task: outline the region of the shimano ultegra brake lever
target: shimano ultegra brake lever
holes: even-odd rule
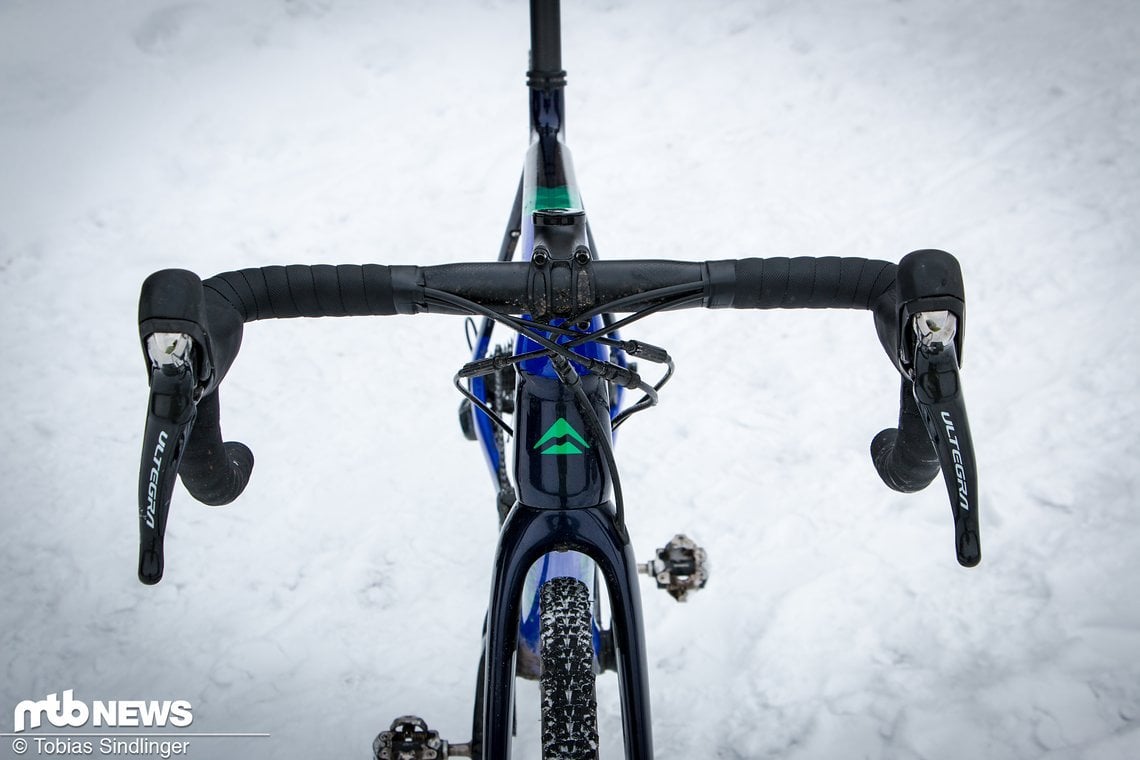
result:
[[[182,333],[160,333],[147,336],[146,347],[151,363],[150,391],[140,471],[139,518],[140,531],[139,580],[149,585],[157,583],[162,577],[164,561],[164,538],[168,513],[180,462],[196,416],[196,403],[201,391],[194,365],[194,343],[190,336]]]
[[[970,430],[959,375],[959,364],[955,342],[958,320],[956,315],[948,310],[916,312],[911,321],[914,336],[913,381],[914,396],[921,416],[939,459],[953,514],[957,559],[962,566],[973,567],[980,561],[980,551],[977,494],[977,472]]]
[[[902,375],[899,426],[881,431],[872,441],[871,452],[874,465],[884,483],[894,490],[909,493],[928,487],[941,469],[950,501],[955,527],[955,549],[958,563],[971,568],[980,562],[977,473],[959,374],[963,342],[965,303],[964,286],[960,267],[954,256],[939,250],[922,250],[907,254],[897,266],[895,300],[875,316],[881,339]]]
[[[965,298],[963,277],[957,259],[943,251],[925,250],[908,254],[900,263],[897,276],[899,305],[899,352],[900,368],[912,383],[914,400],[937,457],[947,489],[955,527],[955,549],[958,562],[965,567],[974,567],[980,560],[977,470],[959,374],[964,335]]]

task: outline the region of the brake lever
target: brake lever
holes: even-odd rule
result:
[[[950,502],[955,528],[955,545],[958,562],[965,567],[974,567],[980,562],[980,540],[977,504],[977,469],[964,398],[961,387],[956,342],[958,323],[957,316],[948,309],[916,312],[910,321],[914,335],[913,374],[913,390],[919,412],[938,457]]]
[[[875,321],[880,340],[903,378],[898,428],[884,430],[872,440],[871,452],[875,467],[885,484],[897,491],[912,492],[926,487],[941,469],[949,498],[955,527],[955,547],[958,563],[971,568],[980,562],[977,468],[959,374],[964,342],[965,288],[959,261],[944,251],[929,249],[908,253],[898,264],[894,294],[876,307]],[[927,438],[933,450],[925,448]]]
[[[138,577],[143,584],[154,585],[162,579],[164,560],[164,538],[171,499],[181,459],[196,417],[196,405],[201,393],[194,362],[194,342],[187,334],[158,332],[146,337],[146,347],[151,363],[150,391],[139,480],[139,523],[140,533]]]

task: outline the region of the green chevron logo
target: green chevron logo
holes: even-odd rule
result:
[[[532,448],[539,449],[547,443],[555,443],[540,451],[542,455],[560,455],[582,454],[582,449],[577,444],[585,448],[591,448],[585,440],[564,418],[560,418],[552,424]],[[568,439],[560,443],[555,442],[563,438]]]

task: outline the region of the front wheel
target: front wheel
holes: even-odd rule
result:
[[[580,580],[560,576],[546,582],[540,590],[540,612],[542,755],[543,760],[598,760],[597,709],[589,590]]]

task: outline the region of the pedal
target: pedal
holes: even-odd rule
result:
[[[443,760],[450,757],[470,757],[470,744],[451,744],[439,738],[439,733],[430,729],[422,718],[412,715],[397,717],[392,723],[389,729],[378,734],[373,744],[374,760]]]
[[[659,589],[665,590],[679,602],[686,602],[690,594],[702,589],[706,585],[709,573],[707,552],[684,534],[677,534],[666,546],[657,550],[657,558],[649,562],[638,565],[638,571],[654,578]]]

